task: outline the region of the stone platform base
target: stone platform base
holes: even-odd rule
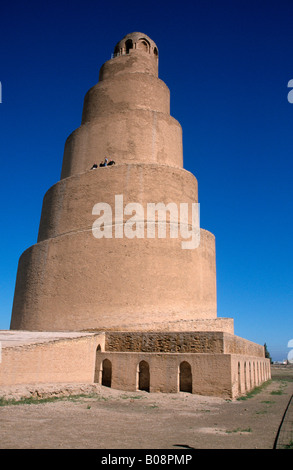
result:
[[[13,331],[0,331],[1,352],[0,373],[0,386],[24,384],[59,383],[97,383],[117,389],[130,391],[143,390],[153,392],[176,393],[180,391],[226,398],[235,398],[246,393],[270,378],[270,361],[264,357],[264,347],[228,333],[219,331],[133,332],[47,332]]]

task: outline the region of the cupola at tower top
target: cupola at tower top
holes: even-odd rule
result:
[[[131,54],[132,52],[137,51],[143,52],[152,55],[157,61],[158,57],[158,49],[154,41],[150,39],[147,35],[139,32],[134,32],[129,34],[128,34],[120,41],[116,45],[114,49],[114,57],[127,54]]]
[[[129,73],[142,73],[158,77],[158,49],[154,41],[144,34],[139,32],[134,32],[127,35],[117,43],[112,54],[111,59],[104,63],[100,70],[99,81],[110,79]]]

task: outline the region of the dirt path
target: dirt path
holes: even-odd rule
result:
[[[89,386],[63,386],[63,394],[81,394],[88,395],[34,404],[8,405],[0,407],[0,449],[7,449],[188,449],[272,449],[282,417],[293,391],[293,369],[280,368],[273,373],[273,380],[262,389],[260,393],[241,401],[228,401],[221,399],[183,393],[173,394],[151,394],[144,392],[122,392],[97,385]],[[24,394],[31,395],[30,387],[19,387],[13,390],[0,390],[0,396],[20,398]],[[57,394],[57,388],[53,386],[47,387],[39,387],[38,392],[42,397]],[[96,396],[90,396],[94,391]]]

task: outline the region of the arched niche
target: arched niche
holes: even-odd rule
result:
[[[179,387],[180,391],[191,393],[192,393],[192,376],[191,365],[186,361],[182,361],[179,367]]]
[[[111,387],[112,377],[112,365],[110,360],[106,359],[104,359],[102,365],[102,385],[104,386]]]
[[[149,365],[146,361],[142,360],[139,364],[138,369],[138,388],[139,390],[143,390],[149,392],[150,390],[150,376]]]

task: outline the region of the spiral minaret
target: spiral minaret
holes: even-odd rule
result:
[[[217,319],[216,286],[215,237],[206,230],[200,230],[200,245],[194,249],[182,249],[182,238],[171,238],[167,230],[166,238],[128,237],[94,238],[92,228],[96,217],[92,207],[101,202],[109,204],[113,209],[113,228],[115,221],[115,195],[123,196],[123,204],[140,203],[144,209],[148,203],[189,203],[198,203],[197,179],[183,168],[182,130],[179,122],[170,115],[170,92],[165,83],[158,78],[158,47],[149,37],[141,33],[133,33],[124,37],[115,47],[113,57],[101,67],[98,83],[85,94],[81,125],[66,140],[64,151],[61,179],[47,191],[44,198],[37,243],[26,250],[19,261],[12,315],[11,328],[36,331],[126,330],[171,330],[173,325],[186,324],[191,330],[202,321]],[[105,157],[115,161],[115,166],[99,167]],[[95,162],[98,168],[90,170]],[[123,223],[130,217],[125,215]]]

